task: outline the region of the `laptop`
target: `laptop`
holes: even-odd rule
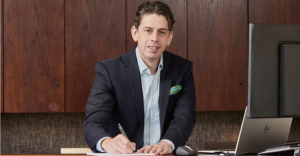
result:
[[[235,150],[199,150],[198,153],[220,153],[233,154],[237,155],[249,153],[256,153],[261,150],[277,145],[286,144],[292,121],[292,118],[247,118],[247,114],[248,112],[246,107],[240,131]]]

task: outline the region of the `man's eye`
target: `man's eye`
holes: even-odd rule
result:
[[[164,31],[160,31],[160,34],[165,34],[165,32]]]
[[[151,32],[151,30],[144,30],[147,32]]]

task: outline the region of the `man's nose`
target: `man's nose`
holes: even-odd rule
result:
[[[156,42],[158,41],[158,36],[157,31],[155,34],[154,32],[151,36],[151,41]]]

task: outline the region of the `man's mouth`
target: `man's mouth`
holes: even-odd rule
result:
[[[149,49],[156,50],[160,48],[156,46],[148,46]]]

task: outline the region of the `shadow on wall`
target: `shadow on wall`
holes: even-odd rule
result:
[[[84,113],[46,113],[24,114],[5,114],[1,114],[1,154],[59,154],[61,148],[83,148],[88,147],[84,139],[82,132],[82,125],[85,117]],[[243,116],[243,112],[196,112],[196,123],[191,136],[186,144],[194,149],[217,149],[234,148],[237,140],[239,131]],[[300,128],[299,119],[293,121],[289,137],[289,142],[300,140]]]

